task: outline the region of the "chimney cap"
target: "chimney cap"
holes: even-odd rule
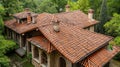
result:
[[[88,13],[94,13],[94,10],[93,9],[89,9]]]
[[[69,6],[68,4],[64,7],[69,8],[70,8],[70,4]]]

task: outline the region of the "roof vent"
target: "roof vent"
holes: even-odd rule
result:
[[[56,20],[58,19],[54,17],[52,21],[53,23],[53,28],[55,32],[60,32],[60,28],[59,25],[60,21]]]

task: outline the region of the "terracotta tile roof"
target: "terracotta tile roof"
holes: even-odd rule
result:
[[[54,15],[60,20],[64,23],[65,23],[72,26],[78,26],[82,28],[88,27],[92,25],[97,24],[97,21],[94,21],[90,22],[87,16],[87,15],[80,11],[74,11],[72,12],[66,12],[55,14]],[[16,20],[15,19],[7,21],[5,21],[5,26],[6,26],[15,31],[17,31],[15,32],[22,34],[20,33],[25,33],[26,32],[34,29],[40,26],[47,25],[47,24],[51,24],[51,19],[52,21],[53,14],[43,13],[41,14],[39,14],[38,20],[42,22],[40,23],[38,22],[34,24],[30,24],[24,23],[26,24],[20,24],[16,23]],[[27,12],[20,12],[22,13],[18,13],[14,15],[16,17],[23,18],[27,16],[27,14],[26,16]],[[33,15],[33,16],[37,14],[32,13]]]
[[[49,53],[53,51],[54,49],[55,51],[55,49],[47,39],[43,36],[38,36],[30,38],[29,37],[28,41],[35,45],[48,52]]]
[[[11,19],[13,20],[4,21],[4,25],[9,28],[20,34],[30,31],[37,28],[38,27],[40,27],[38,26],[42,24],[37,22],[35,24],[31,23],[32,24],[22,23],[17,23],[15,19]],[[45,20],[47,20],[49,17],[45,19],[43,18],[47,17],[45,16],[49,14],[48,13],[44,13],[40,14],[40,19]],[[50,15],[51,15],[51,14],[50,13]]]
[[[103,48],[94,53],[90,56],[86,58],[86,59],[79,63],[83,64],[83,66],[88,67],[102,67],[103,66],[112,58],[120,51],[120,48],[114,47],[112,51],[108,50],[105,48]]]
[[[20,19],[25,18],[27,18],[29,12],[33,18],[33,16],[37,16],[37,14],[29,11],[22,11],[24,12],[17,13],[13,15],[15,17]]]
[[[78,11],[66,12],[55,14],[59,19],[60,20],[65,23],[67,23],[73,25],[78,26],[82,28],[84,28],[94,25],[98,23],[98,21],[94,20],[95,21],[90,21],[90,19],[89,19],[87,14],[86,14],[81,11],[77,10]]]
[[[53,25],[51,24],[48,25],[46,22],[47,25],[40,26],[39,29],[44,35],[53,45],[57,50],[72,62],[74,63],[84,59],[86,57],[94,52],[98,49],[104,46],[105,46],[106,43],[112,39],[111,37],[100,34],[94,33],[96,32],[91,32],[87,30],[81,29],[80,27],[76,27],[68,26],[67,24],[60,22],[60,32],[56,33],[53,29]],[[38,22],[40,22],[39,20]]]
[[[5,26],[11,29],[20,34],[25,33],[26,32],[37,28],[36,24],[32,24],[31,22],[31,24],[23,23],[21,24],[17,23],[15,19],[7,21],[4,22],[4,24]]]

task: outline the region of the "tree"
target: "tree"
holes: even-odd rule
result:
[[[108,21],[107,8],[107,0],[103,0],[102,3],[100,13],[100,19],[99,20],[100,22],[97,26],[97,31],[100,33],[104,33],[105,32],[104,29],[103,25]]]
[[[120,8],[119,3],[120,5],[120,0],[108,0],[107,6],[108,4],[108,11],[109,9],[108,13],[110,17],[114,14],[112,13],[116,13],[120,14]]]
[[[0,2],[3,6],[5,10],[4,18],[6,19],[12,15],[13,14],[19,12],[23,10],[22,3],[18,0],[1,0]]]
[[[67,4],[67,0],[51,0],[51,1],[58,6],[56,8],[58,12],[61,12],[61,8],[63,12],[64,8],[65,10],[65,5]]]
[[[5,39],[3,35],[2,37],[2,33],[4,30],[4,26],[2,17],[4,13],[4,8],[0,3],[0,66],[3,67],[9,67],[9,63],[10,61],[8,57],[4,55],[7,53],[7,52],[13,49],[14,49],[16,44],[12,41],[8,40]]]
[[[74,1],[68,0],[68,4],[70,5],[70,9],[73,10],[78,10],[78,9],[86,13],[87,13],[89,8],[90,8],[89,1],[90,0],[82,0]]]
[[[40,9],[39,13],[45,12],[52,13],[57,13],[57,8],[56,10],[57,5],[52,2],[50,1],[52,0],[44,0],[40,3],[39,8]]]
[[[24,3],[23,6],[25,8],[30,8],[31,10],[32,11],[38,13],[48,12],[49,13],[57,13],[57,8],[56,10],[57,5],[55,4],[50,0],[22,0],[20,1]]]
[[[111,44],[113,45],[117,45],[120,46],[120,14],[115,13],[113,16],[113,18],[104,25],[106,33],[107,34],[111,36],[114,36],[115,38],[112,42]],[[118,55],[119,57],[120,55],[120,54]]]
[[[3,15],[5,11],[4,6],[3,8],[2,4],[0,4],[0,15]]]
[[[6,56],[5,55],[5,54],[14,49],[15,49],[16,44],[14,44],[16,43],[10,40],[7,40],[3,37],[5,36],[0,35],[0,63],[1,67],[9,67],[10,59]]]
[[[116,13],[114,13],[113,16],[113,18],[108,22],[104,25],[106,33],[109,35],[116,37],[116,36],[120,36],[120,15]]]
[[[5,11],[4,12],[4,8],[0,3],[0,29],[1,31],[0,32],[1,34],[4,29],[4,25],[3,21],[2,16],[3,15]]]
[[[100,5],[102,4],[102,0],[89,0],[90,6],[90,8],[94,10],[94,18],[98,20],[99,20],[100,10],[101,6]]]

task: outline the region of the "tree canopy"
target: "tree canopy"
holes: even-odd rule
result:
[[[107,34],[115,37],[118,36],[120,36],[120,14],[114,13],[113,18],[104,25],[105,29]]]
[[[73,10],[80,10],[86,13],[87,13],[89,8],[90,8],[89,1],[90,0],[76,0],[78,1],[72,0],[68,0],[68,4],[70,5],[70,9]]]
[[[15,42],[14,42],[10,40],[6,40],[2,34],[2,33],[4,30],[4,25],[2,17],[5,11],[4,7],[0,4],[0,66],[3,67],[9,67],[9,63],[10,61],[8,57],[4,55],[7,53],[7,52],[15,48],[15,44],[16,46]]]

